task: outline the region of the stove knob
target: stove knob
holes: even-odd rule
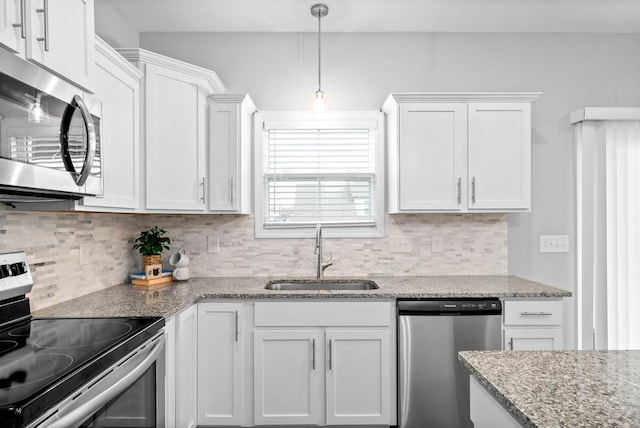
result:
[[[0,265],[0,278],[4,278],[10,276],[11,274],[10,269],[8,264],[2,264],[4,265]]]
[[[17,276],[25,273],[26,271],[26,267],[24,263],[25,262],[18,262],[10,265],[9,266],[11,271],[11,275],[13,276]]]
[[[27,267],[25,263],[26,262],[18,262],[17,264],[16,262],[18,274],[25,274],[27,271]]]

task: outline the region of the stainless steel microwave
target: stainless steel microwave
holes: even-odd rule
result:
[[[0,202],[23,201],[50,199],[79,199],[85,196],[100,196],[103,190],[101,146],[100,141],[100,112],[90,111],[85,102],[86,95],[72,85],[36,65],[5,52],[0,52]]]

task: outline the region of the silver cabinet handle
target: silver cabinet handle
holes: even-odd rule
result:
[[[26,12],[25,7],[25,0],[20,0],[20,23],[16,23],[12,24],[14,28],[21,28],[21,37],[22,39],[26,39],[26,33],[25,18]]]
[[[312,370],[314,370],[315,372],[316,366],[316,355],[315,357],[316,351],[316,343],[315,339],[312,339]]]
[[[235,199],[235,194],[234,190],[235,186],[234,179],[233,177],[230,177],[230,202],[233,206]]]
[[[48,0],[44,0],[44,7],[41,9],[36,9],[36,12],[40,13],[44,13],[44,37],[39,37],[35,40],[40,41],[44,41],[44,48],[47,53],[49,50],[49,13]]]
[[[328,350],[329,362],[328,360],[329,366],[329,370],[332,370],[332,339],[330,339],[329,342]]]
[[[459,177],[457,181],[457,202],[459,206],[461,203],[461,177]]]
[[[203,206],[205,203],[205,177],[203,177],[201,181],[200,186],[202,186],[202,195],[200,199],[201,199]]]
[[[554,314],[550,312],[521,312],[521,316],[550,316]]]
[[[513,350],[513,338],[510,338],[509,343],[510,350]]]
[[[239,313],[238,311],[234,311],[235,315],[235,325],[234,323],[235,331],[235,342],[238,342],[239,334]]]
[[[471,195],[472,204],[475,204],[476,200],[476,180],[475,176],[473,177],[472,178],[472,197]]]

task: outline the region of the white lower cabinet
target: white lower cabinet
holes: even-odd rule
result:
[[[391,302],[292,302],[256,302],[254,314],[254,420],[256,425],[390,425],[396,422],[391,416],[395,407],[395,391],[394,350],[390,346],[395,317]]]
[[[193,305],[176,315],[176,369],[175,426],[182,428],[189,428],[197,426],[196,415],[196,383],[198,374],[197,371],[197,306]]]
[[[263,330],[254,332],[254,419],[256,425],[280,425],[295,424],[316,425],[321,423],[321,392],[322,370],[319,359],[319,352],[321,330]]]
[[[327,425],[368,424],[388,423],[390,410],[390,367],[389,356],[391,351],[389,343],[389,330],[349,330],[326,330],[326,336],[328,361],[326,365],[326,421]]]
[[[563,332],[562,321],[563,317],[562,300],[549,299],[545,300],[519,299],[515,300],[504,300],[503,305],[503,349],[508,350],[563,350]]]
[[[197,403],[198,425],[238,425],[242,424],[243,397],[247,392],[243,386],[246,369],[246,353],[243,345],[246,334],[239,324],[244,318],[243,303],[206,303],[198,303],[198,371],[197,384],[198,396]]]
[[[470,376],[470,418],[475,428],[520,428],[521,426],[516,420],[473,376]]]

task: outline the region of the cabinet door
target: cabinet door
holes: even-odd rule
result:
[[[103,163],[103,176],[104,194],[102,198],[84,198],[83,206],[91,206],[127,209],[133,211],[139,207],[139,153],[140,149],[139,138],[139,110],[140,74],[133,66],[102,43],[96,54],[96,94],[102,102],[101,133],[101,152]]]
[[[320,347],[320,332],[316,330],[259,330],[254,332],[254,420],[256,425],[278,425],[303,424],[316,425],[320,423],[320,384],[322,372],[318,359],[318,351]]]
[[[192,306],[178,314],[176,328],[177,333],[176,346],[176,426],[187,428],[196,427],[196,398],[197,364],[197,304]]]
[[[562,332],[561,328],[518,329],[508,328],[504,328],[504,345],[506,350],[563,350],[562,336]]]
[[[22,8],[23,0],[0,0],[0,45],[14,52],[24,52],[25,42],[22,34],[26,35],[25,12]]]
[[[236,211],[238,207],[238,181],[239,147],[240,105],[236,103],[222,103],[212,102],[210,106],[210,166],[209,189],[209,210],[214,211]]]
[[[146,208],[193,211],[202,211],[205,207],[204,143],[206,127],[205,119],[206,98],[201,79],[175,70],[168,69],[152,64],[147,64],[145,74],[146,78],[145,91],[145,125],[146,143],[145,147],[146,171]]]
[[[242,408],[241,404],[243,395],[242,380],[244,355],[242,341],[244,333],[240,328],[239,323],[242,318],[242,303],[199,303],[198,311],[198,425],[240,425]]]
[[[466,175],[466,104],[436,104],[408,103],[400,105],[399,146],[399,184],[400,210],[415,211],[441,210],[456,211],[461,209],[464,196]]]
[[[327,351],[326,376],[326,421],[328,425],[365,424],[375,424],[388,425],[390,421],[390,380],[391,376],[389,338],[389,330],[326,330]]]
[[[530,103],[469,103],[468,173],[469,177],[468,200],[469,210],[525,210],[530,209],[531,132]]]
[[[27,9],[26,36],[26,58],[75,83],[90,92],[94,91],[93,73],[94,69],[94,5],[93,0],[25,0]]]

